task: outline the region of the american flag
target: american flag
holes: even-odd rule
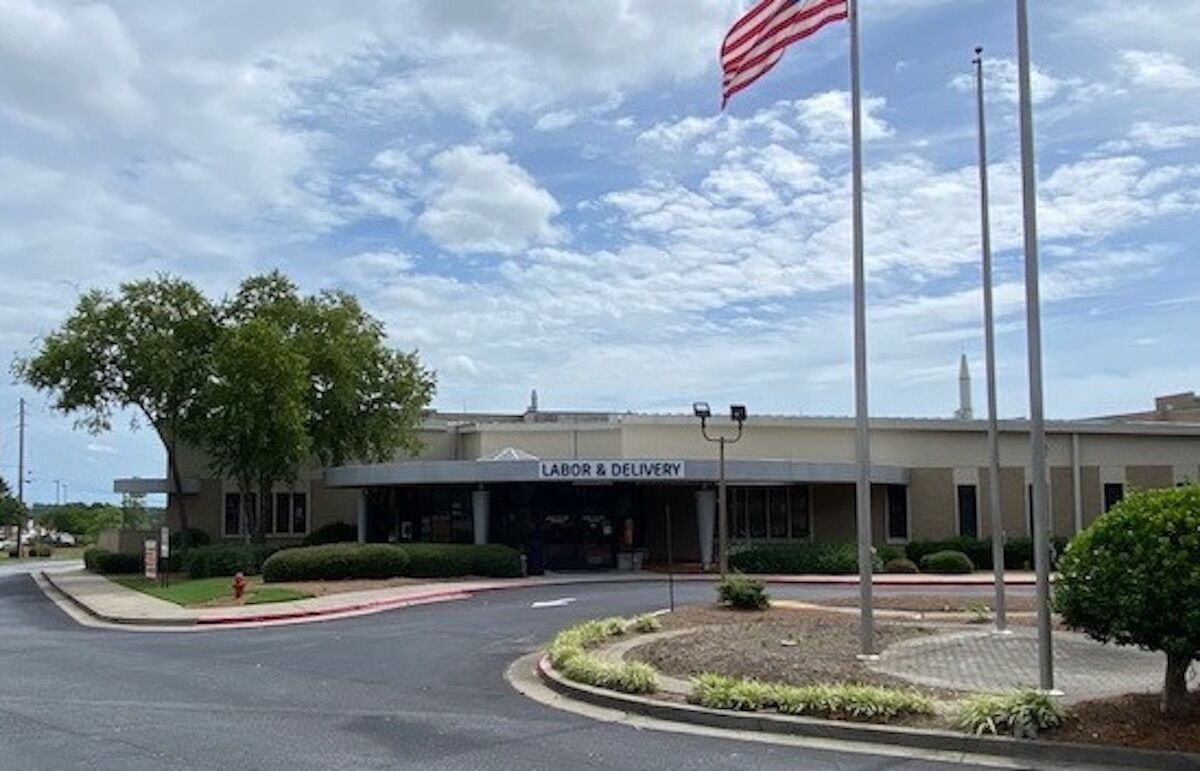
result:
[[[761,0],[734,23],[723,43],[721,50],[721,63],[724,74],[722,88],[722,109],[733,94],[750,85],[774,66],[782,56],[785,48],[792,43],[813,34],[827,24],[848,18],[848,0]]]

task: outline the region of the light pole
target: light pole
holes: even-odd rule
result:
[[[728,571],[728,521],[725,470],[725,444],[734,444],[742,437],[744,423],[747,417],[747,411],[745,405],[730,405],[730,419],[738,424],[736,435],[729,437],[725,435],[711,436],[707,429],[707,420],[713,415],[707,402],[697,402],[693,404],[694,415],[700,419],[702,435],[707,441],[717,443],[719,448],[718,463],[718,556],[720,576],[724,577]]]

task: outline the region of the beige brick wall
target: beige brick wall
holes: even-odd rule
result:
[[[911,470],[909,500],[911,522],[910,535],[911,540],[922,540],[954,536],[955,531],[955,493],[953,468],[922,468]]]
[[[1140,489],[1145,490],[1166,488],[1174,486],[1173,471],[1172,466],[1151,466],[1140,465],[1126,467],[1126,483],[1127,489]]]

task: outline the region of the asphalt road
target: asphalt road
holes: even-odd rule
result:
[[[665,605],[665,585],[621,584],[545,588],[487,593],[465,601],[419,607],[344,620],[247,630],[194,633],[135,633],[82,628],[45,598],[28,575],[0,577],[0,769],[152,770],[175,769],[549,769],[745,769],[930,769],[951,767],[902,758],[848,754],[637,729],[601,722],[541,705],[515,692],[502,675],[512,660],[535,649],[563,625],[589,618],[647,611]],[[808,598],[849,593],[853,588],[798,588],[776,591],[776,596]],[[708,601],[712,590],[708,585],[683,585],[676,590],[680,601]],[[534,609],[531,602],[576,597],[567,606]]]

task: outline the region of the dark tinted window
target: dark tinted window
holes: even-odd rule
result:
[[[1120,483],[1105,483],[1103,487],[1104,509],[1106,512],[1122,500],[1124,495],[1124,485]]]
[[[978,537],[978,530],[977,487],[973,485],[958,485],[957,490],[958,516],[959,536],[974,538]]]
[[[224,534],[228,536],[240,535],[240,497],[238,493],[226,493],[224,501]]]
[[[887,538],[894,540],[906,540],[908,536],[907,489],[904,485],[888,485],[887,490]]]

